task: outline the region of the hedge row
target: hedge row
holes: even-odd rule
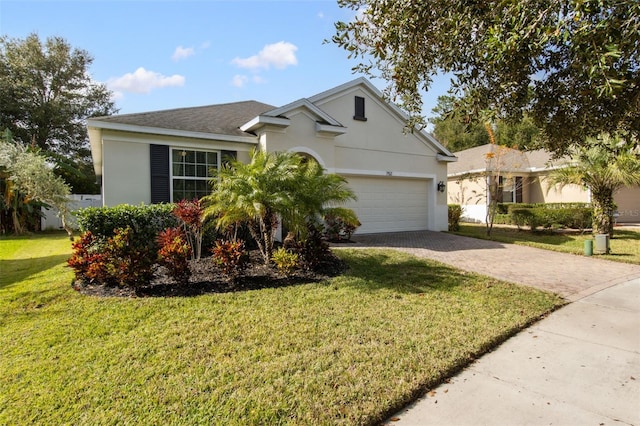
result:
[[[175,204],[153,204],[149,205],[120,205],[113,207],[94,207],[81,209],[76,213],[80,229],[83,233],[89,231],[97,238],[113,238],[115,229],[122,229],[131,228],[137,237],[149,241],[154,241],[157,235],[165,229],[179,226],[180,222],[177,217],[172,214]]]
[[[589,203],[577,202],[566,202],[562,203],[519,203],[515,204],[511,203],[499,203],[497,206],[497,213],[500,214],[506,215],[510,214],[510,209],[515,208],[542,208],[550,210],[561,209],[572,209],[589,208],[591,207]]]
[[[550,229],[555,227],[577,229],[583,230],[590,227],[592,223],[593,209],[589,207],[523,207],[520,205],[511,205],[508,213],[511,223],[520,227],[527,226],[532,230],[539,228]]]

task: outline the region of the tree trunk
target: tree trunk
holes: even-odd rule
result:
[[[19,235],[23,235],[24,233],[24,229],[21,222],[17,212],[17,209],[13,208],[11,213],[12,215],[13,226],[14,230],[14,234]]]
[[[611,239],[613,236],[614,226],[613,215],[615,207],[615,203],[613,199],[613,191],[609,190],[601,190],[603,191],[594,192],[592,201],[593,207],[593,219],[592,230],[593,234],[609,234]]]

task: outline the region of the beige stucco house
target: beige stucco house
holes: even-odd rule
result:
[[[438,190],[438,183],[447,181],[447,167],[456,157],[426,132],[404,132],[408,116],[397,107],[385,101],[380,93],[367,79],[359,78],[326,91],[279,107],[251,101],[95,118],[87,121],[95,170],[102,182],[102,199],[105,206],[176,201],[204,195],[208,192],[209,168],[218,168],[226,156],[248,161],[251,149],[258,148],[269,152],[292,151],[314,158],[329,172],[345,176],[358,198],[348,206],[355,210],[362,224],[357,233],[447,229],[447,194]]]
[[[499,184],[497,194],[499,203],[550,203],[591,202],[591,194],[587,188],[571,184],[561,188],[549,184],[548,175],[551,170],[566,165],[568,159],[554,159],[550,153],[544,150],[538,150],[525,152],[493,144],[488,144],[453,153],[459,160],[448,167],[447,201],[452,204],[460,204],[463,208],[463,216],[466,221],[485,222],[490,196],[489,186],[492,181]],[[622,189],[615,194],[615,201],[618,206],[617,223],[640,222],[640,187]]]

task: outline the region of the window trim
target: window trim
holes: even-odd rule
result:
[[[209,181],[211,177],[206,177],[206,178],[194,176],[195,177],[185,176],[174,176],[173,169],[173,151],[189,151],[209,153],[216,153],[217,164],[216,165],[217,170],[220,170],[221,164],[221,150],[205,149],[189,147],[183,147],[169,146],[169,169],[170,191],[170,201],[172,204],[181,200],[174,200],[174,178],[177,179],[192,180],[196,181],[201,180]]]

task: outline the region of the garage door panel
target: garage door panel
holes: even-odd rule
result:
[[[359,199],[347,205],[354,210],[363,224],[356,232],[362,234],[367,233],[408,231],[428,229],[428,187],[429,181],[425,179],[411,179],[364,177],[355,177],[347,176],[348,183]]]

